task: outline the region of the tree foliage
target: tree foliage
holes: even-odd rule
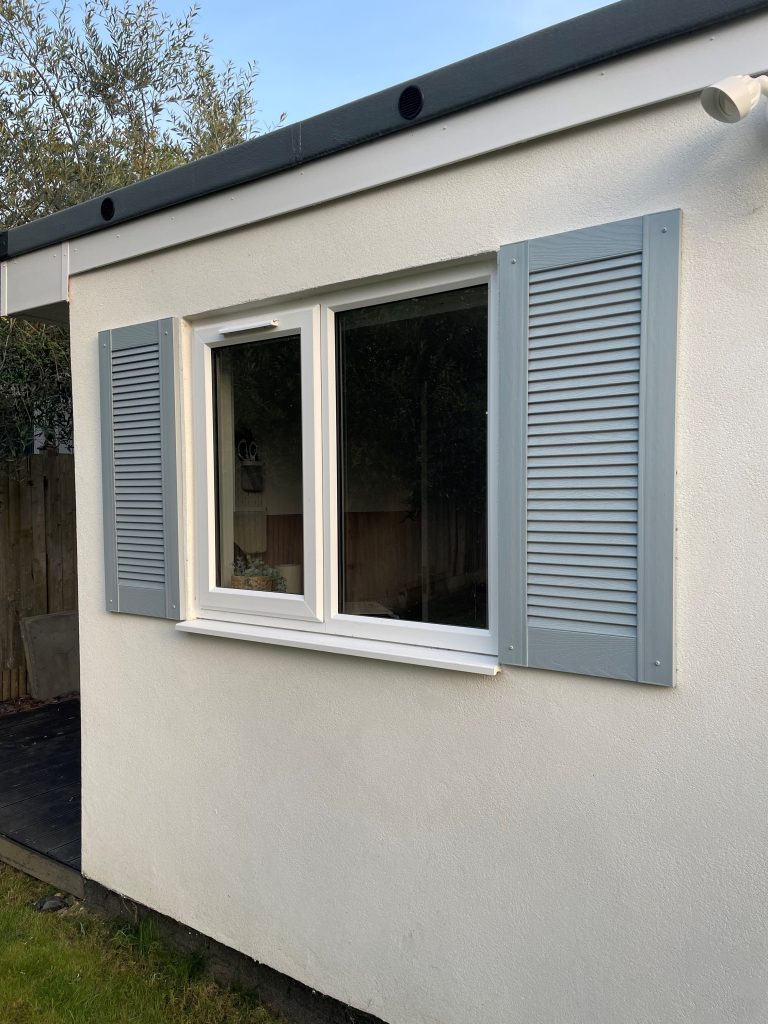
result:
[[[71,382],[68,338],[63,330],[45,327],[19,320],[7,320],[0,323],[0,458],[12,458],[24,454],[29,448],[32,434],[36,426],[52,444],[57,443],[69,448],[72,442]]]
[[[197,32],[197,6],[178,19],[159,12],[154,0],[86,0],[76,17],[67,0],[0,0],[0,223],[5,228],[16,226],[238,143],[259,132],[258,112],[253,92],[256,65],[217,67],[212,56],[210,38]],[[66,336],[60,329],[4,321],[0,325],[0,457],[14,457],[28,445],[35,427],[64,444],[71,441],[71,406]]]

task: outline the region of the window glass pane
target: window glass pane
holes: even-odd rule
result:
[[[217,585],[257,591],[299,594],[303,592],[303,534],[300,335],[247,342],[213,349],[216,437]]]
[[[338,377],[340,538],[340,611],[347,614],[487,628],[487,287],[479,286],[339,313],[336,318]]]

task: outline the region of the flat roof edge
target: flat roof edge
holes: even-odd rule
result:
[[[107,228],[217,192],[245,184],[475,106],[605,61],[768,9],[767,0],[635,0],[624,0],[505,44],[231,148],[109,193],[113,215],[107,220],[102,212],[104,195],[0,234],[0,261]],[[397,108],[401,94],[409,84],[420,88],[424,102],[418,115],[406,120]]]

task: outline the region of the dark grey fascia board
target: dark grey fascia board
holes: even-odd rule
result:
[[[508,43],[398,85],[202,159],[109,193],[115,213],[108,221],[102,214],[104,195],[0,234],[0,261],[110,227],[217,192],[263,178],[515,92],[589,66],[768,9],[768,0],[624,0]],[[398,101],[405,86],[416,84],[423,94],[423,105],[417,116],[406,121],[399,112]]]

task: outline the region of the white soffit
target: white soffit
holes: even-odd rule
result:
[[[730,73],[762,73],[768,53],[768,13],[762,13],[704,33],[594,66],[500,99],[291,170],[86,236],[69,242],[69,274],[74,275],[293,212],[582,125],[695,92]],[[48,304],[54,292],[59,299],[67,297],[60,278],[64,243],[2,263],[2,314],[11,314]]]

